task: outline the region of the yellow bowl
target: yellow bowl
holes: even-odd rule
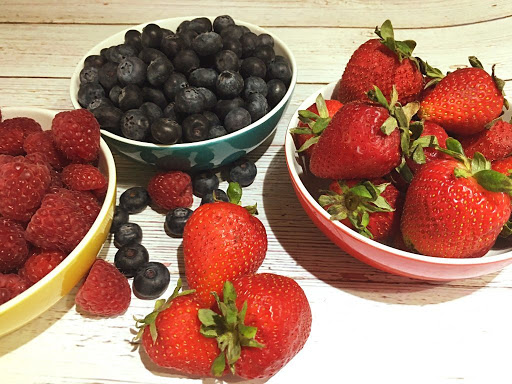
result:
[[[88,271],[102,247],[109,233],[116,199],[116,176],[115,163],[111,153],[105,142],[101,139],[100,147],[99,168],[108,178],[108,190],[99,214],[89,231],[77,246],[55,269],[34,285],[16,297],[0,306],[0,337],[21,327],[44,312],[70,291]],[[39,122],[44,130],[50,130],[53,118],[57,112],[38,108],[13,108],[2,108],[2,114],[4,119],[16,117],[29,117]]]

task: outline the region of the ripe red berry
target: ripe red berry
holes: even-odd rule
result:
[[[25,280],[21,277],[15,274],[4,274],[0,273],[0,305],[6,302],[15,297],[30,287],[30,283]]]
[[[39,250],[34,253],[32,253],[18,273],[21,276],[26,280],[33,284],[39,281],[56,267],[68,255],[61,251],[51,251]]]
[[[76,304],[82,309],[90,314],[102,316],[115,316],[125,312],[129,306],[131,299],[131,290],[127,278],[113,265],[101,259],[97,259],[94,263],[85,281],[78,291],[75,300]]]
[[[147,189],[152,201],[161,208],[168,210],[180,207],[186,208],[191,207],[193,202],[192,185],[190,176],[184,172],[178,171],[169,171],[171,172],[160,173],[156,175],[149,181]]]
[[[0,217],[0,273],[6,273],[12,271],[14,271],[22,265],[28,255],[28,245],[25,239],[23,227],[19,224],[11,220]]]
[[[67,187],[73,190],[82,191],[101,190],[107,185],[107,181],[104,175],[99,170],[99,169],[89,164],[71,164],[62,169],[62,180]]]
[[[34,119],[23,117],[15,117],[17,118],[7,119],[0,123],[0,154],[19,155],[24,154],[23,142],[27,136],[34,132],[39,132],[42,130],[40,125]]]
[[[461,138],[460,141],[466,155],[471,158],[475,155],[476,152],[481,152],[487,160],[492,161],[503,159],[512,153],[512,124],[502,120],[497,120],[490,128],[476,134],[466,137]]]
[[[23,144],[23,148],[27,154],[37,153],[41,153],[45,155],[48,161],[53,168],[59,170],[63,168],[69,161],[65,158],[63,154],[57,150],[53,141],[53,133],[50,131],[43,131],[41,132],[36,132],[29,135],[25,140]]]

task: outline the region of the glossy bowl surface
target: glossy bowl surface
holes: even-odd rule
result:
[[[100,149],[99,168],[108,178],[108,187],[106,196],[98,216],[89,231],[78,245],[55,269],[34,285],[16,297],[0,306],[0,337],[17,329],[43,313],[71,290],[87,272],[99,253],[109,233],[115,205],[116,193],[116,170],[111,151],[105,142],[101,140]],[[44,130],[50,129],[53,118],[57,112],[38,108],[13,108],[2,108],[2,114],[4,119],[21,116],[32,118],[39,122]]]
[[[297,80],[297,67],[295,59],[289,48],[277,36],[262,28],[246,22],[235,20],[237,24],[246,26],[257,34],[267,33],[273,37],[275,42],[274,48],[277,55],[281,55],[287,58],[292,66],[293,76],[287,92],[283,98],[267,115],[239,131],[217,138],[194,143],[183,143],[171,145],[161,145],[137,141],[125,138],[102,129],[103,137],[107,143],[125,155],[139,162],[155,165],[163,169],[195,170],[208,169],[231,163],[254,149],[264,142],[275,131],[277,124],[290,100]],[[133,29],[141,31],[146,24],[153,23],[165,28],[175,31],[179,24],[186,20],[190,20],[199,16],[173,18],[153,21],[128,28],[102,41],[85,54],[78,64],[71,79],[70,90],[71,101],[76,109],[81,108],[77,98],[79,86],[79,75],[86,57],[95,54],[99,54],[102,48],[123,43],[126,31]],[[215,17],[209,17],[213,21]]]
[[[305,211],[317,227],[332,241],[340,248],[361,261],[381,270],[395,274],[425,280],[446,281],[480,276],[498,271],[512,263],[512,247],[493,249],[481,258],[455,259],[442,258],[420,255],[396,249],[367,238],[354,231],[337,221],[331,221],[328,214],[318,203],[314,197],[322,182],[303,169],[301,160],[297,156],[292,136],[288,130],[298,125],[297,111],[290,121],[285,141],[285,151],[288,170],[295,192]],[[322,93],[325,99],[330,98],[336,83],[332,83],[322,88],[317,92],[306,99],[297,110],[305,109],[314,103],[318,93]]]

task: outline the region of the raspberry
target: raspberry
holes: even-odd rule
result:
[[[4,274],[0,273],[0,305],[6,302],[15,297],[30,287],[30,283],[25,280],[21,277],[15,274]]]
[[[55,170],[51,170],[50,173],[50,177],[51,179],[50,184],[48,189],[48,193],[51,193],[59,189],[64,187],[64,185],[61,178],[61,173]]]
[[[61,251],[56,251],[38,250],[30,255],[21,269],[19,270],[18,275],[22,276],[24,279],[33,284],[39,281],[56,267],[68,255]]]
[[[152,201],[158,206],[167,210],[173,209],[178,207],[189,208],[193,202],[192,185],[190,176],[184,172],[178,171],[169,171],[171,172],[160,173],[156,175],[149,181],[147,189]]]
[[[80,109],[71,111],[61,112],[56,115],[52,122],[52,129],[55,146],[59,150],[69,159],[76,162],[91,162],[97,158],[99,152],[100,140],[100,126],[92,113],[85,109]]]
[[[78,291],[74,301],[85,311],[94,315],[107,316],[115,316],[125,312],[129,306],[131,299],[131,290],[127,278],[113,265],[101,259],[97,259],[94,263],[85,281]]]
[[[84,215],[86,219],[89,226],[90,227],[93,223],[101,210],[101,206],[95,196],[91,192],[85,191],[74,191],[62,188],[56,189],[53,193],[58,196],[61,196],[70,200],[75,204],[76,208],[80,210]]]
[[[70,164],[63,169],[62,174],[62,180],[70,189],[83,191],[96,190],[100,190],[106,187],[107,181],[104,175],[100,172],[98,168],[88,164]]]
[[[37,153],[41,153],[45,155],[48,161],[54,169],[61,170],[69,162],[64,156],[64,155],[57,150],[53,141],[53,135],[52,131],[43,131],[39,132],[33,133],[27,136],[23,144],[23,148],[27,154]]]
[[[0,155],[0,165],[3,164],[13,161],[15,158],[15,157],[11,155],[1,154]]]
[[[38,164],[46,166],[51,173],[53,169],[46,156],[42,153],[40,153],[36,152],[36,153],[27,154],[24,158],[26,159],[24,160],[34,164]]]
[[[46,165],[34,164],[22,157],[5,164],[0,165],[0,214],[7,218],[27,222],[40,204],[50,183],[50,172]]]
[[[28,255],[28,245],[25,239],[23,227],[19,224],[8,219],[0,217],[0,273],[4,273],[14,271],[22,265]]]
[[[76,203],[69,198],[52,193],[45,196],[41,205],[32,217],[28,225],[25,233],[26,239],[36,246],[44,249],[59,250],[69,253],[75,248],[85,235],[89,228],[87,217],[77,207]]]
[[[42,131],[41,126],[34,119],[23,117],[15,117],[17,118],[7,119],[0,123],[0,153],[12,155],[19,155],[24,154],[23,143],[25,138],[32,133]]]

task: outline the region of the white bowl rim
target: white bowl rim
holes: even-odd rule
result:
[[[392,253],[403,258],[434,264],[445,265],[458,265],[462,266],[473,265],[481,265],[492,264],[508,260],[512,257],[512,250],[496,255],[483,256],[479,258],[445,258],[421,255],[398,249],[378,242],[368,238],[349,228],[338,221],[331,221],[336,228],[366,244],[384,252]],[[287,166],[290,173],[297,186],[313,207],[324,216],[325,219],[330,220],[330,216],[311,195],[302,182],[294,166],[296,148],[291,134],[290,129],[297,126],[299,121],[297,116],[298,110],[305,109],[313,103],[318,93],[328,94],[330,96],[336,83],[334,82],[323,86],[313,94],[304,100],[294,113],[292,118],[287,128],[285,139],[285,150]]]
[[[197,142],[187,143],[180,143],[169,145],[151,143],[133,140],[115,134],[105,130],[101,130],[102,134],[114,140],[128,144],[142,147],[156,149],[160,148],[193,149],[201,147],[208,144],[218,142],[241,135],[250,130],[262,124],[275,115],[275,113],[285,105],[291,97],[297,80],[297,65],[296,60],[292,52],[284,42],[279,37],[263,28],[247,22],[234,19],[236,24],[248,27],[252,31],[257,30],[260,34],[265,33],[271,35],[274,40],[289,58],[292,69],[292,78],[289,86],[285,94],[278,104],[263,117],[243,128],[237,131],[215,138]],[[155,24],[159,25],[163,23],[174,22],[178,23],[200,17],[206,17],[212,20],[217,16],[188,16],[184,17],[170,18],[146,22],[125,29],[112,35],[98,43],[85,54],[76,66],[70,82],[70,95],[73,106],[77,109],[82,108],[78,102],[76,96],[78,89],[74,86],[77,84],[80,72],[83,68],[85,58],[94,54],[98,54],[101,49],[106,47],[107,41],[114,40],[118,37],[124,36],[127,31],[133,29],[140,30],[148,24]]]
[[[15,306],[28,297],[52,279],[56,275],[64,269],[72,262],[78,253],[83,247],[93,236],[98,230],[109,209],[109,203],[114,198],[116,191],[116,168],[113,156],[108,146],[104,140],[100,138],[100,152],[104,155],[108,173],[108,183],[106,195],[100,211],[96,219],[85,236],[68,256],[56,267],[39,281],[18,295],[0,306],[0,314],[7,312],[10,308]],[[61,111],[58,111],[35,107],[3,107],[1,112],[8,113],[17,113],[21,118],[34,113],[42,114],[52,118]]]

